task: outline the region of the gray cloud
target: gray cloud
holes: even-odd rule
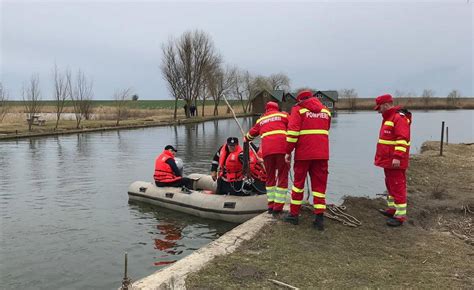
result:
[[[361,96],[372,96],[397,90],[420,92],[425,88],[434,89],[438,95],[445,95],[453,88],[459,89],[463,94],[472,96],[473,70],[473,6],[462,0],[454,3],[375,3],[367,2],[321,3],[245,2],[237,3],[103,2],[99,3],[89,2],[66,3],[56,2],[3,2],[1,16],[1,78],[13,97],[19,98],[22,84],[33,73],[40,73],[44,99],[51,97],[51,70],[55,61],[61,68],[81,69],[94,79],[96,99],[110,99],[115,89],[130,86],[144,99],[168,99],[169,95],[159,69],[161,57],[161,44],[171,36],[177,36],[189,29],[202,29],[210,34],[225,61],[256,74],[287,73],[292,81],[292,87],[310,86],[325,89],[355,88]]]

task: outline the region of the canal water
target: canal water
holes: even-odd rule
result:
[[[227,119],[196,124],[37,138],[0,142],[0,289],[111,289],[119,287],[123,272],[123,253],[129,252],[129,274],[134,280],[143,277],[187,255],[214,240],[236,225],[211,221],[141,204],[128,204],[127,186],[135,180],[152,180],[154,160],[166,144],[175,145],[185,164],[185,173],[209,172],[211,157],[229,135],[241,136],[233,119]],[[330,174],[327,194],[330,202],[339,202],[344,195],[373,197],[384,190],[382,170],[372,165],[381,116],[374,112],[340,113],[333,120],[330,135],[331,149]],[[450,142],[473,142],[473,111],[414,111],[412,130],[412,153],[417,153],[425,140],[439,140],[441,121],[447,121]],[[239,119],[247,130],[252,124],[252,118]]]

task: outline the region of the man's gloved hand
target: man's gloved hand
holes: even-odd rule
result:
[[[291,155],[289,154],[285,154],[285,162],[289,164],[291,163]]]
[[[214,181],[218,180],[217,179],[217,172],[215,171],[211,171],[211,176]]]

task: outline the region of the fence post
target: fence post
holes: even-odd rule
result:
[[[447,125],[446,130],[446,143],[448,146],[449,142],[449,128]]]
[[[445,121],[442,121],[441,135],[440,150],[440,156],[444,155],[443,154],[443,149],[444,137],[444,133]]]

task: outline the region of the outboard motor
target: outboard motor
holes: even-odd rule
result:
[[[183,175],[183,169],[184,165],[183,167],[184,164],[181,158],[176,158],[175,156],[174,160],[175,158],[175,162],[181,174],[182,177]]]

